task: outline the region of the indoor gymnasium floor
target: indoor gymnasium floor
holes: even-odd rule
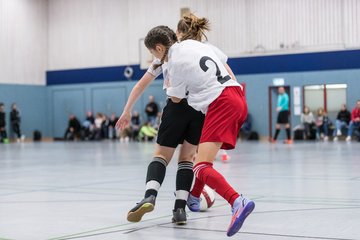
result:
[[[184,226],[174,226],[171,222],[175,184],[176,162],[172,162],[168,168],[167,175],[153,212],[144,216],[143,221],[139,223],[127,223],[126,218],[127,211],[143,197],[146,168],[153,152],[153,143],[85,142],[56,142],[52,143],[29,143],[0,145],[0,239],[33,240],[57,239],[115,240],[196,239],[213,240],[226,239],[226,231],[230,218],[230,209],[227,203],[218,196],[213,207],[208,212],[200,213],[188,212],[188,224]],[[241,232],[232,237],[233,239],[260,240],[276,240],[289,239],[293,240],[312,239],[351,240],[360,239],[360,144],[356,142],[298,143],[291,145],[243,142],[237,145],[237,149],[229,152],[231,159],[226,163],[216,161],[215,166],[238,191],[256,201],[256,207],[243,226]]]

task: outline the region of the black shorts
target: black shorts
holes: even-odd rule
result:
[[[186,99],[182,99],[180,103],[175,103],[168,99],[165,107],[164,107],[160,125],[157,138],[157,143],[161,146],[176,148],[180,144],[182,144],[185,140],[191,144],[198,145],[200,140],[203,125],[204,121],[205,115],[199,111],[197,111],[190,106],[188,104]]]
[[[289,111],[287,110],[283,110],[285,111],[280,111],[278,114],[277,120],[277,124],[288,124],[289,122]]]

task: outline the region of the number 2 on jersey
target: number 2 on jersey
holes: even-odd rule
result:
[[[206,64],[207,61],[210,61],[214,63],[216,67],[216,74],[218,82],[220,82],[222,84],[226,82],[232,78],[228,75],[227,75],[224,77],[221,76],[221,73],[219,68],[216,62],[211,58],[207,56],[205,56],[201,58],[199,62],[201,70],[202,69],[205,73],[209,68]]]

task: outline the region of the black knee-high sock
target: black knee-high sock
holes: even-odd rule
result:
[[[184,209],[186,204],[187,199],[192,185],[194,175],[193,170],[193,162],[187,161],[186,161],[178,163],[178,167],[176,179],[176,199],[175,203],[174,208],[175,211],[180,208]]]
[[[275,133],[274,140],[276,140],[279,134],[280,130],[281,129],[276,129]]]
[[[159,189],[165,177],[167,164],[166,160],[158,157],[154,157],[153,161],[149,164],[147,172],[146,183],[146,187],[145,198],[149,197],[150,195],[154,195],[156,198]]]
[[[286,128],[285,131],[286,129],[287,139],[290,140],[291,140],[291,135],[290,128]]]

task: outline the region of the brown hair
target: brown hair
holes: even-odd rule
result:
[[[202,41],[204,37],[207,41],[207,38],[205,34],[205,31],[209,31],[210,30],[210,26],[209,21],[207,18],[199,18],[193,14],[191,13],[192,14],[183,16],[179,21],[177,26],[177,30],[178,32],[183,34],[182,38],[180,39],[181,41],[189,39],[197,40],[198,41]]]
[[[155,69],[162,65],[168,53],[169,48],[176,42],[177,42],[177,38],[176,35],[173,30],[166,26],[161,25],[161,26],[154,27],[154,28],[150,30],[145,38],[145,42],[144,40],[145,46],[149,49],[155,49],[155,48],[157,44],[161,44],[166,47],[166,50],[161,60],[161,64],[155,65],[152,67]]]
[[[320,107],[319,109],[318,107],[317,114],[319,116],[326,116],[326,112],[325,112],[324,108]]]
[[[303,111],[304,114],[306,114],[310,113],[310,108],[308,106],[304,106]],[[308,110],[308,112],[305,111]]]

